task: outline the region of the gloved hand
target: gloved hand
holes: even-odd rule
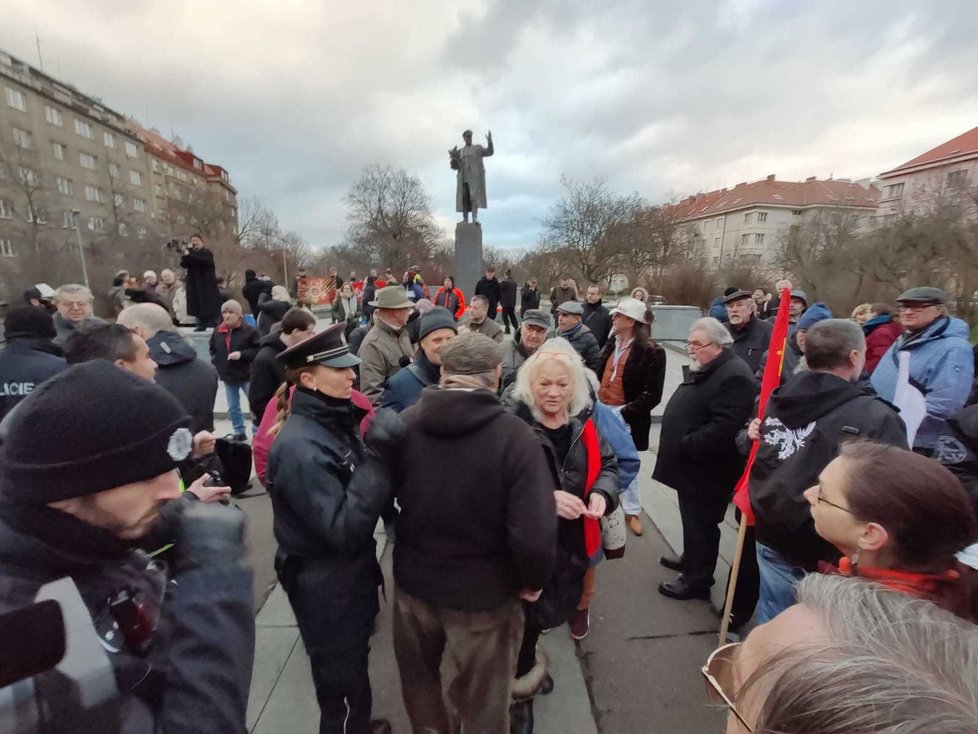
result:
[[[403,420],[398,413],[389,408],[382,408],[376,413],[364,438],[364,442],[368,449],[382,458],[391,458],[399,448],[406,433],[406,428]]]
[[[194,502],[187,505],[177,520],[173,556],[174,566],[179,569],[237,561],[245,551],[243,541],[245,521],[244,513],[237,508],[215,503]]]

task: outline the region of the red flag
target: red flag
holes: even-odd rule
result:
[[[768,359],[763,373],[758,407],[758,417],[763,419],[767,402],[771,394],[780,383],[784,355],[787,343],[790,305],[790,291],[784,288],[780,295],[780,303],[769,345]],[[758,448],[758,442],[754,441],[743,473],[736,486],[734,494],[734,503],[742,514],[741,522],[745,522],[749,525],[754,525],[754,518],[750,503],[748,488],[749,478]]]

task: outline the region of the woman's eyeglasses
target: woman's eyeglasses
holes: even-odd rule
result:
[[[753,732],[753,728],[738,710],[734,703],[735,693],[733,689],[733,673],[734,665],[742,643],[737,642],[725,645],[714,650],[701,670],[707,682],[707,693],[713,700],[724,703],[739,722],[745,727],[748,732]]]
[[[850,514],[855,514],[848,508],[833,502],[825,498],[822,493],[821,488],[819,486],[817,497],[817,501],[820,503],[824,503],[830,506],[841,510]]]

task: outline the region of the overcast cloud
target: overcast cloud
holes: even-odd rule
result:
[[[937,2],[809,2],[753,0],[691,2],[510,0],[328,2],[295,0],[219,2],[103,0],[76,2],[0,0],[0,48],[37,65],[36,28],[46,71],[168,135],[174,131],[200,155],[227,168],[241,196],[257,196],[276,210],[284,227],[301,232],[315,247],[337,244],[346,230],[343,196],[364,165],[390,164],[420,176],[448,234],[454,221],[454,180],[446,152],[470,126],[481,143],[487,128],[492,130],[498,153],[487,161],[489,208],[483,216],[486,243],[509,248],[534,245],[542,216],[560,193],[560,177],[606,176],[613,187],[657,201],[777,174],[780,179],[874,176],[978,124],[978,3],[968,0]]]

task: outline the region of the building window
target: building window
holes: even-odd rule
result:
[[[19,178],[21,185],[24,185],[33,187],[38,186],[40,181],[38,173],[32,169],[25,167],[19,167]]]
[[[26,98],[23,92],[9,87],[5,87],[6,98],[6,102],[8,106],[22,112],[27,112]]]
[[[159,167],[159,163],[155,158],[151,160],[151,167],[153,172],[155,173],[159,173],[160,165]]]
[[[154,192],[156,196],[163,197],[164,195],[164,190],[162,185],[157,183],[154,187]]]
[[[904,183],[899,183],[897,184],[892,184],[885,187],[883,193],[883,199],[897,198],[902,197],[904,189]]]
[[[141,173],[137,171],[129,170],[129,176],[130,182],[134,185],[141,186],[142,182]]]
[[[145,212],[146,208],[146,204],[145,201],[139,198],[133,198],[132,203],[134,210],[138,212]]]
[[[719,249],[721,245],[721,238],[718,237],[714,239],[714,247],[715,249]]]
[[[55,159],[60,160],[64,160],[66,152],[66,146],[62,144],[54,142],[56,143],[52,143],[53,154]]]
[[[109,162],[109,174],[112,179],[118,178],[119,174],[119,170],[118,166],[114,163]]]
[[[61,177],[56,177],[56,183],[59,193],[68,196],[74,196],[73,180]]]
[[[125,208],[125,200],[123,194],[113,194],[113,204],[115,208]]]
[[[14,144],[18,147],[22,149],[28,150],[33,148],[33,136],[28,132],[15,127],[12,130]]]
[[[8,238],[0,238],[0,256],[7,257],[13,257],[17,254],[13,248],[12,241]]]
[[[753,215],[752,211],[751,213],[746,213],[744,216],[744,223],[746,224],[750,224],[753,220],[754,213]]]
[[[96,166],[96,158],[90,154],[84,153],[80,153],[79,158],[81,167],[90,170],[94,170]]]
[[[105,221],[103,217],[91,217],[89,220],[89,224],[88,226],[90,230],[101,233],[105,232]]]
[[[802,210],[798,209],[791,210],[791,214],[795,216],[799,216],[802,214]]]
[[[120,222],[118,225],[118,234],[123,237],[127,237],[129,236],[127,224]]]
[[[748,234],[742,234],[741,237],[741,244],[742,246],[746,246],[748,245],[752,235]]]
[[[61,111],[51,106],[47,105],[45,107],[45,116],[48,123],[59,127],[63,127],[63,117]]]
[[[104,144],[106,148],[115,149],[115,138],[113,134],[108,132],[103,132],[103,136]]]
[[[746,262],[756,264],[760,263],[761,259],[761,254],[752,254],[745,257]]]
[[[966,168],[962,170],[954,171],[947,173],[947,185],[952,188],[965,186],[967,183],[967,176],[968,172]]]
[[[65,211],[63,214],[63,227],[67,229],[72,229],[74,226],[74,216],[72,211]]]
[[[141,239],[145,238],[147,230],[144,226],[137,226],[136,231],[137,238]]]
[[[75,119],[75,129],[77,134],[88,139],[93,140],[95,139],[94,130],[91,124],[83,120]]]
[[[137,145],[131,142],[127,141],[125,144],[125,148],[126,156],[133,159],[138,158],[138,149]]]
[[[45,224],[47,223],[47,216],[46,211],[43,207],[35,206],[28,204],[27,209],[27,216],[26,220],[28,223]]]
[[[84,189],[85,195],[85,200],[93,202],[98,202],[99,200],[98,188],[94,186],[89,185],[85,185]]]
[[[764,244],[765,235],[761,233],[758,233],[753,235],[754,240],[754,244],[759,246]]]
[[[766,212],[758,212],[757,217],[758,219],[758,223],[764,223],[767,221],[768,213]]]
[[[704,231],[705,231],[709,230],[712,226],[713,222],[712,220],[705,220],[707,221],[703,222],[703,227]]]
[[[12,208],[10,202],[6,199],[0,197],[0,218],[8,219],[12,218]]]

